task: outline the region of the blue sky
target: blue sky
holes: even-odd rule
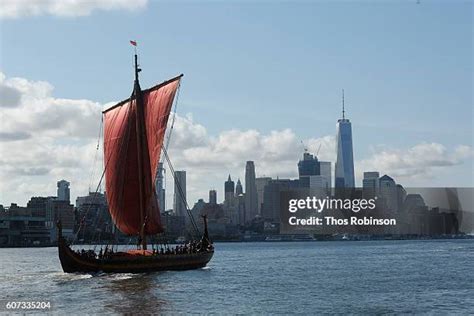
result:
[[[358,128],[359,144],[391,140],[406,145],[399,135],[390,135],[392,131],[407,133],[413,141],[424,140],[472,142],[472,5],[468,3],[427,2],[417,5],[415,1],[393,1],[386,3],[355,2],[247,3],[150,3],[147,9],[136,12],[97,12],[88,17],[70,18],[44,16],[2,21],[2,69],[7,75],[47,81],[54,85],[57,97],[84,98],[104,102],[127,97],[132,85],[130,38],[139,40],[143,68],[142,85],[147,86],[181,72],[185,73],[180,111],[190,112],[213,133],[238,123],[237,127],[267,130],[291,127],[304,137],[333,132],[335,120],[339,116],[341,88],[345,88],[348,114]]]
[[[345,88],[347,116],[353,123],[355,159],[369,158],[375,146],[407,148],[420,143],[440,143],[450,150],[459,145],[473,146],[473,5],[468,1],[406,1],[373,1],[229,2],[149,2],[145,9],[133,10],[94,11],[89,16],[73,17],[43,15],[1,20],[1,70],[6,76],[46,81],[53,85],[55,98],[86,99],[103,103],[126,98],[132,90],[132,49],[127,40],[138,40],[143,70],[141,77],[142,87],[147,87],[180,73],[185,73],[179,104],[179,114],[192,113],[194,120],[205,127],[211,136],[233,128],[242,130],[255,129],[263,133],[290,128],[301,139],[335,134],[335,122],[340,115],[341,89]],[[452,169],[460,185],[472,185],[472,156],[469,162]]]

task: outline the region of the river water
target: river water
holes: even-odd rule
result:
[[[61,269],[56,248],[22,248],[0,249],[0,291],[3,306],[7,301],[50,301],[52,314],[189,314],[313,314],[317,313],[354,314],[400,314],[405,313],[428,314],[474,314],[474,240],[427,240],[421,241],[366,241],[308,242],[215,243],[216,252],[208,267],[191,271],[132,274],[64,274]]]

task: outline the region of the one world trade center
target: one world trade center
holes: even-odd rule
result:
[[[335,188],[354,188],[355,186],[353,153],[352,132],[351,124],[350,120],[345,118],[344,97],[344,89],[342,92],[342,119],[339,119],[337,123],[337,155],[335,169]]]

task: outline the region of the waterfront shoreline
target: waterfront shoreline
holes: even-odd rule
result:
[[[418,241],[432,241],[455,240],[469,240],[474,239],[474,235],[465,234],[467,235],[458,235],[450,237],[449,236],[429,237],[424,236],[414,237],[384,236],[377,237],[353,236],[349,236],[345,239],[343,235],[336,238],[309,239],[289,238],[284,237],[280,238],[265,239],[266,236],[259,240],[247,239],[249,240],[242,239],[240,240],[214,239],[214,243],[274,243],[297,242],[327,242],[350,241],[411,241],[409,240]],[[34,249],[39,248],[54,248],[58,246],[55,242],[54,244],[44,245],[36,245],[20,246],[16,245],[10,246],[0,245],[0,249],[26,248],[30,248]],[[75,246],[83,245],[86,246],[103,245],[107,245],[107,243],[82,243]],[[132,246],[132,244],[126,243],[118,243],[119,246]],[[167,244],[179,244],[181,243],[171,242]],[[278,237],[281,235],[277,235],[274,237]]]

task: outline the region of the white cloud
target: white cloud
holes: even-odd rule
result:
[[[0,116],[2,123],[0,134],[0,188],[2,203],[18,202],[24,204],[31,195],[54,195],[56,181],[62,178],[70,179],[72,183],[72,190],[76,193],[82,194],[86,193],[91,179],[91,168],[94,158],[101,114],[102,104],[86,100],[59,99],[52,96],[53,88],[48,82],[32,81],[21,78],[7,78],[0,72],[0,91],[7,87],[19,95],[18,102],[13,106],[4,106],[7,101],[2,98],[0,104]]]
[[[472,162],[474,155],[474,151],[472,147],[464,145],[460,145],[450,151],[444,145],[437,143],[421,143],[407,149],[380,149],[369,158],[361,161],[357,163],[356,170],[358,170],[358,179],[362,179],[363,175],[363,171],[378,171],[382,174],[387,174],[394,177],[403,184],[403,181],[418,180],[425,178],[434,178],[439,169],[461,164],[468,160]],[[420,181],[415,182],[420,183]]]
[[[108,11],[111,10],[126,10],[130,11],[142,9],[146,7],[148,0],[84,0],[0,0],[0,4],[2,8],[0,11],[0,18],[18,18],[24,16],[51,15],[65,17],[85,16],[90,15],[93,11],[98,10]]]
[[[200,197],[207,198],[208,189],[218,189],[218,200],[222,199],[224,181],[230,173],[235,182],[239,177],[244,185],[245,162],[252,159],[255,163],[257,176],[267,176],[285,178],[297,178],[297,162],[301,157],[303,150],[300,140],[291,129],[277,130],[264,134],[256,130],[241,130],[235,129],[224,131],[215,137],[209,136],[203,126],[194,122],[190,116],[185,117],[177,116],[176,121],[169,148],[170,157],[176,170],[185,169],[187,173],[188,194],[190,206]],[[320,139],[305,140],[312,150],[321,144],[320,156],[324,158],[331,157],[334,150],[334,137],[327,136]],[[168,208],[172,199],[172,190],[167,190]],[[172,189],[172,175],[167,176],[167,187]]]
[[[2,133],[0,137],[13,140],[18,139],[26,139],[29,135],[57,137],[63,137],[67,136],[75,138],[92,137],[97,135],[98,125],[102,106],[98,103],[86,100],[77,100],[53,98],[52,95],[53,88],[49,83],[40,81],[30,81],[20,78],[13,78],[0,80],[0,91],[7,87],[20,95],[19,100],[15,106],[6,106],[0,102],[0,109],[3,109],[2,114]]]
[[[303,148],[298,138],[291,129],[276,130],[264,135],[256,130],[242,130],[234,129],[221,132],[217,137],[209,136],[203,126],[194,122],[189,116],[185,118],[177,116],[175,127],[171,139],[170,152],[176,161],[175,164],[179,167],[193,167],[207,169],[223,168],[238,174],[242,173],[240,169],[233,171],[234,168],[240,168],[248,160],[254,160],[258,169],[256,173],[271,176],[295,176],[297,172],[295,161],[297,161],[303,152]],[[334,137],[328,136],[318,139],[304,140],[310,144],[310,149],[315,148],[321,144],[320,158],[326,159],[333,156]],[[224,177],[228,172],[224,171],[220,176]]]

